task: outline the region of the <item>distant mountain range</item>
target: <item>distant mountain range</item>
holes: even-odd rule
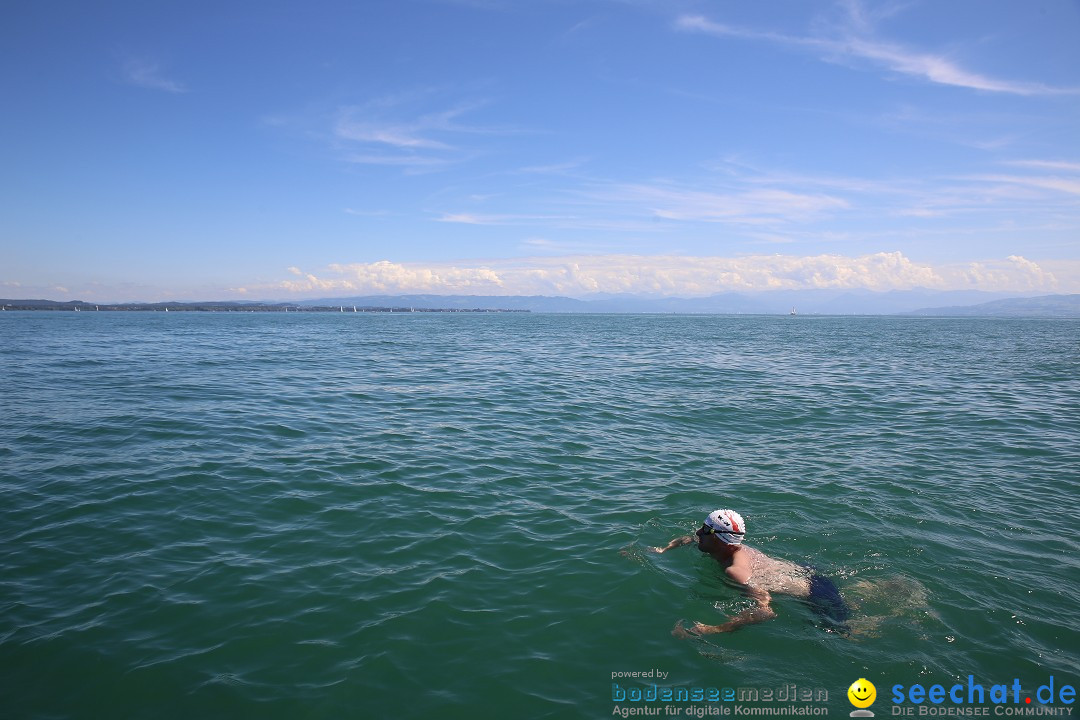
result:
[[[1010,298],[966,306],[926,308],[906,314],[925,316],[976,316],[1021,317],[1080,317],[1080,294],[1054,295],[1025,298]]]
[[[391,295],[345,297],[308,300],[250,302],[146,303],[100,304],[102,310],[140,310],[271,311],[294,310],[325,311],[346,308],[393,310],[489,311],[493,310],[568,313],[676,313],[699,314],[790,314],[793,310],[799,315],[906,315],[929,316],[1037,316],[1080,317],[1080,294],[1031,297],[1010,297],[1006,294],[975,291],[946,292],[918,289],[893,292],[808,290],[753,293],[725,293],[699,298],[623,295],[595,295],[580,299],[544,296]],[[100,306],[82,301],[18,300],[0,300],[0,305],[8,309],[89,310]]]
[[[396,307],[525,310],[537,312],[580,313],[790,314],[792,310],[801,315],[889,315],[893,314],[942,315],[1039,315],[1079,315],[1075,301],[1079,296],[1047,296],[1043,298],[1015,298],[1006,293],[992,293],[977,291],[939,291],[917,289],[892,292],[811,290],[752,293],[727,293],[698,298],[626,295],[594,295],[579,299],[544,296],[450,296],[428,295],[362,296],[301,301],[300,305],[392,306]],[[1026,310],[1010,310],[1012,302],[1021,303]]]

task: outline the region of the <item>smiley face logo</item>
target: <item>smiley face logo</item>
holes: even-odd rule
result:
[[[853,706],[857,708],[864,709],[870,706],[876,700],[876,689],[874,685],[863,677],[852,683],[848,690],[848,697]]]

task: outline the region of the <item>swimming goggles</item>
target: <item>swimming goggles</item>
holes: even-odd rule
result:
[[[744,536],[745,532],[738,532],[730,530],[717,529],[707,525],[705,525],[695,533],[699,535],[708,534],[728,534],[738,536]]]

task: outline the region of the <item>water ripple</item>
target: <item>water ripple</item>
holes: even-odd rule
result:
[[[1078,577],[1080,487],[1080,324],[1059,321],[603,316],[263,316],[7,313],[0,321],[6,432],[0,443],[0,483],[7,499],[0,528],[0,653],[7,671],[3,692],[30,716],[80,716],[86,707],[108,707],[117,715],[336,717],[476,716],[475,707],[537,718],[608,712],[610,671],[663,666],[681,684],[781,685],[792,681],[835,689],[837,676],[939,682],[971,673],[981,678],[1076,676],[1080,610],[1072,596]],[[708,620],[739,609],[745,600],[721,579],[713,562],[691,550],[659,556],[644,549],[690,531],[719,504],[740,508],[755,543],[770,553],[820,568],[859,606],[860,634],[848,640],[819,630],[806,606],[780,598],[777,621],[718,639],[682,642],[669,634],[678,619]]]

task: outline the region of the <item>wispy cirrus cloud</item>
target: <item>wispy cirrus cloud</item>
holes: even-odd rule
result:
[[[724,38],[737,38],[770,43],[814,53],[823,61],[851,60],[868,62],[889,71],[938,84],[988,92],[1028,96],[1043,95],[1080,95],[1080,88],[1062,88],[1035,82],[1000,79],[970,70],[944,55],[912,49],[901,44],[874,37],[872,20],[859,3],[849,1],[847,22],[836,28],[836,35],[791,35],[736,26],[717,22],[700,15],[682,15],[675,21],[675,28],[682,31],[698,32]]]
[[[1080,214],[1080,203],[1073,196],[1080,196],[1080,163],[1056,160],[1019,160],[1000,163],[1018,170],[1009,174],[995,173],[973,174],[958,179],[972,183],[974,187],[983,187],[1000,202],[1023,201],[1032,205],[1039,204],[1052,208],[1058,216]],[[1024,170],[1028,170],[1028,174],[1022,174]]]
[[[1074,195],[1080,195],[1080,178],[1072,178],[1057,176],[992,175],[976,175],[969,178],[972,180],[996,184],[1028,187],[1054,191]]]
[[[557,255],[567,255],[598,254],[610,248],[605,248],[602,243],[575,241],[566,241],[534,236],[523,239],[519,244],[519,249],[530,254]]]
[[[1080,173],[1080,163],[1055,160],[1054,161],[1042,160],[1018,160],[1014,161],[1008,161],[1002,164],[1020,167],[1066,171]]]
[[[941,141],[987,151],[999,151],[1023,141],[1025,135],[1039,132],[1040,128],[1045,127],[1046,120],[1033,115],[1025,116],[1014,114],[1004,115],[975,112],[952,112],[906,104],[876,116],[873,122],[892,132]]]
[[[349,163],[367,165],[378,165],[390,167],[398,167],[408,171],[433,171],[441,169],[458,161],[448,157],[437,157],[413,154],[394,155],[390,154],[368,154],[352,153],[344,156],[344,160]]]
[[[508,172],[512,174],[533,175],[564,175],[572,173],[582,167],[588,159],[580,158],[565,162],[523,167]]]
[[[386,217],[392,214],[389,210],[384,210],[358,209],[352,208],[344,208],[343,212],[349,215],[361,217]]]
[[[341,109],[335,128],[336,136],[343,139],[407,149],[451,149],[454,145],[443,140],[437,139],[435,135],[473,131],[469,128],[453,121],[479,104],[463,105],[444,111],[408,118],[392,117],[396,113],[390,112],[398,103],[391,101],[375,101],[366,105]]]
[[[182,94],[188,92],[188,88],[183,84],[164,75],[158,63],[142,58],[129,58],[123,65],[122,70],[123,76],[126,82],[132,85],[144,88],[164,91],[175,94]]]
[[[1080,194],[1080,164],[1063,161],[1024,160],[1002,163],[1020,169],[1010,173],[977,173],[962,176],[950,175],[902,176],[883,178],[800,173],[754,168],[739,168],[734,177],[739,185],[762,188],[761,198],[776,197],[775,202],[765,202],[761,218],[767,218],[768,207],[775,207],[779,215],[778,228],[790,221],[801,221],[832,217],[842,213],[849,217],[865,215],[934,218],[976,213],[984,217],[995,215],[1017,217],[1053,210],[1060,217],[1071,216],[1080,221],[1080,207],[1070,195]]]
[[[438,222],[477,225],[501,226],[569,221],[576,219],[572,216],[543,215],[489,214],[461,213],[450,213],[443,215],[436,219]]]
[[[351,163],[400,167],[409,171],[432,171],[465,161],[476,154],[467,138],[471,136],[501,135],[523,132],[517,128],[466,122],[465,118],[489,104],[487,100],[463,101],[435,111],[423,109],[433,102],[434,91],[418,91],[375,99],[363,104],[338,108],[332,131],[334,139],[346,152],[345,159]]]
[[[1053,173],[1031,160],[1010,172],[975,173],[968,175],[928,175],[881,178],[794,172],[732,164],[713,167],[706,177],[628,182],[611,179],[576,177],[551,192],[539,193],[532,188],[524,199],[505,192],[497,197],[498,211],[475,209],[475,200],[464,199],[435,213],[430,219],[442,223],[530,228],[536,236],[545,237],[556,231],[608,231],[639,236],[667,233],[676,236],[697,225],[696,234],[718,232],[709,226],[726,229],[724,237],[771,243],[816,242],[858,242],[858,238],[882,233],[887,237],[900,237],[908,233],[993,231],[995,221],[1016,228],[1018,222],[1032,229],[1045,225],[1046,212],[1053,212],[1056,223],[1080,223],[1080,207],[1073,197],[1080,192],[1080,175],[1063,166]],[[896,218],[887,229],[871,230],[884,218]],[[973,217],[978,219],[977,227],[962,226]]]
[[[525,226],[566,230],[596,230],[647,233],[667,232],[676,226],[694,223],[725,224],[736,226],[779,226],[827,217],[850,207],[848,200],[835,193],[797,190],[798,182],[781,181],[763,186],[761,182],[746,176],[704,180],[623,182],[610,179],[574,177],[558,186],[557,190],[545,193],[530,188],[526,211],[480,212],[460,207],[446,209],[434,219],[439,222],[479,225]],[[499,200],[503,207],[515,201],[504,194]]]
[[[693,189],[670,184],[620,184],[601,190],[585,191],[585,195],[647,209],[652,216],[666,220],[747,224],[781,224],[849,207],[849,203],[842,198],[824,194],[811,194],[774,187],[759,189],[734,189],[724,192],[712,192]]]

